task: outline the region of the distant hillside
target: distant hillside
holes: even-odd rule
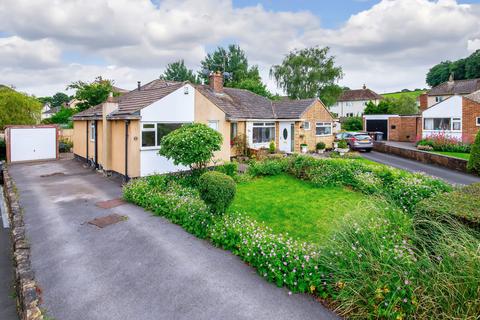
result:
[[[416,99],[422,94],[426,91],[424,90],[414,90],[416,91],[400,92],[385,93],[381,94],[381,95],[386,98],[397,98],[404,95],[410,96]]]

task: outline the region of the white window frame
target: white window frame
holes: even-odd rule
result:
[[[462,130],[462,119],[460,118],[452,118],[451,121],[451,131],[457,132],[461,132]],[[454,122],[456,122],[460,124],[460,128],[458,129],[454,129]]]
[[[422,119],[423,121],[423,126],[422,126],[424,131],[445,132],[443,131],[460,132],[462,131],[462,120],[461,118],[443,117],[426,117]],[[425,124],[426,120],[430,120],[434,121],[435,119],[450,119],[450,125],[448,129],[427,129],[425,126]],[[460,129],[458,130],[453,130],[453,123],[455,122],[459,122],[460,124]],[[434,128],[434,122],[433,123],[432,122]]]
[[[95,140],[95,121],[90,121],[90,141],[94,142]]]
[[[217,120],[209,120],[208,122],[208,126],[212,129],[213,129],[219,132],[219,121]],[[213,125],[214,127],[211,126]]]
[[[476,126],[480,126],[480,121],[479,123],[480,117],[476,117]]]
[[[158,145],[158,134],[157,125],[160,124],[187,124],[192,122],[141,122],[140,131],[140,149],[143,150],[156,150],[160,149],[160,145]],[[155,146],[143,146],[143,134],[142,134],[144,131],[149,132],[154,132],[155,136]],[[152,128],[144,128],[144,125],[150,125],[152,124],[155,126]]]
[[[303,121],[303,129],[307,131],[307,130],[311,130],[310,122],[309,121],[305,121],[304,123]]]
[[[252,141],[253,145],[264,145],[270,143],[270,141],[276,141],[276,123],[274,122],[253,122],[252,127]],[[267,142],[254,142],[253,139],[253,134],[254,128],[273,128],[273,137],[270,137],[269,141]]]
[[[333,127],[332,122],[318,122],[316,123],[315,134],[317,136],[332,136],[333,134]],[[330,129],[330,133],[328,134],[317,134],[317,128],[319,128],[320,127],[329,127]]]

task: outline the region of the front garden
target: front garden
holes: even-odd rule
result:
[[[209,153],[196,150],[196,144],[189,143],[188,135],[196,132],[195,125],[189,125],[165,139],[163,154],[190,153],[195,155],[176,162],[192,167],[192,174],[153,176],[132,181],[124,187],[124,198],[158,215],[163,216],[180,225],[191,233],[233,253],[257,270],[260,276],[277,285],[286,287],[293,292],[307,292],[316,296],[341,315],[356,318],[476,319],[480,311],[480,243],[478,210],[466,215],[457,204],[469,199],[463,208],[479,208],[479,188],[456,190],[445,182],[422,175],[351,159],[315,159],[309,156],[300,156],[251,162],[246,174],[238,175],[234,162],[219,166],[213,172],[205,169],[205,164],[212,156],[212,147]],[[197,147],[202,150],[219,142],[209,138],[208,129],[200,126],[201,134],[194,134],[196,140],[203,135],[210,142]],[[176,144],[174,136],[181,137]]]

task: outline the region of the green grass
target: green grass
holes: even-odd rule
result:
[[[343,187],[331,187],[319,188],[293,177],[284,174],[282,175],[259,178],[246,182],[238,184],[235,199],[228,212],[242,212],[272,228],[274,232],[288,234],[303,241],[320,244],[327,240],[337,228],[344,224],[344,218],[348,215],[354,215],[369,216],[374,199],[357,192],[352,191]]]
[[[386,98],[398,98],[401,96],[405,95],[410,96],[416,99],[419,96],[425,92],[422,90],[416,90],[418,91],[404,92],[398,92],[388,93],[380,94]]]
[[[466,160],[469,160],[470,154],[468,153],[453,152],[437,151],[432,151],[432,153],[434,153],[449,156]]]

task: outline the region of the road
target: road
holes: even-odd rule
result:
[[[414,172],[422,172],[432,176],[437,177],[454,184],[460,184],[465,185],[480,182],[480,177],[468,174],[434,165],[427,164],[393,155],[373,151],[369,153],[361,153],[362,156],[367,159],[394,167]]]
[[[23,207],[27,233],[31,246],[32,267],[43,293],[43,307],[51,318],[64,320],[181,319],[338,319],[335,315],[324,307],[311,296],[300,294],[289,295],[288,290],[279,288],[260,277],[255,271],[229,252],[213,247],[209,242],[198,239],[163,218],[153,216],[137,206],[126,204],[108,209],[98,208],[97,202],[121,197],[120,182],[100,175],[84,168],[73,160],[32,164],[18,164],[10,166],[10,172],[19,190],[20,202]],[[112,213],[128,216],[128,220],[119,222],[101,229],[85,222]]]

